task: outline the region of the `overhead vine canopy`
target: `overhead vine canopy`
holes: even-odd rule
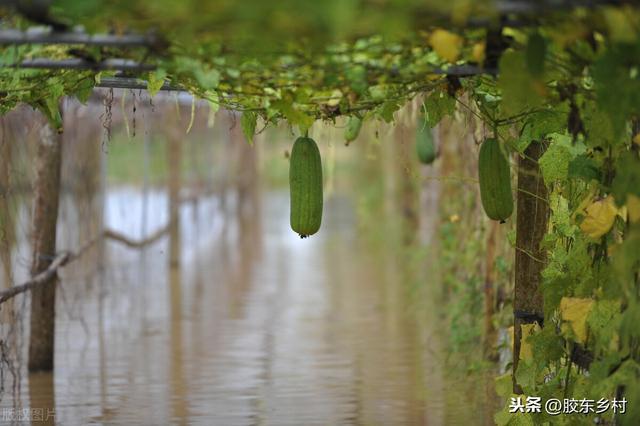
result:
[[[638,84],[629,72],[637,50],[638,11],[628,6],[597,6],[598,2],[586,2],[590,7],[571,7],[563,2],[519,2],[412,0],[248,1],[87,1],[59,0],[43,13],[38,2],[19,0],[7,12],[2,28],[24,28],[35,23],[45,23],[60,29],[81,26],[90,32],[131,33],[152,32],[156,42],[141,48],[88,47],[69,45],[25,45],[4,47],[0,52],[2,112],[22,101],[38,106],[55,119],[57,100],[62,94],[71,94],[85,100],[95,83],[117,71],[17,69],[12,67],[32,58],[84,58],[91,65],[113,57],[150,63],[156,70],[132,74],[148,81],[152,94],[166,81],[227,108],[249,112],[249,122],[260,116],[270,123],[283,118],[305,130],[316,119],[330,119],[339,115],[369,115],[391,121],[395,110],[420,92],[433,92],[432,102],[448,105],[439,93],[446,92],[451,100],[467,85],[485,92],[481,107],[495,122],[508,122],[513,117],[567,97],[567,91],[591,93],[599,78],[602,91],[617,101],[611,118],[616,122],[635,101],[619,102],[615,90],[626,96],[631,92],[620,87],[604,88],[604,84],[612,85],[614,74]],[[502,74],[498,82],[490,76],[499,68]]]

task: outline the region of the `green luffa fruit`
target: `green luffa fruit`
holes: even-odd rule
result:
[[[294,144],[290,158],[289,180],[290,186],[290,220],[291,228],[303,238],[315,234],[319,229],[321,225],[323,205],[323,190],[322,167],[320,154],[317,144],[313,139],[306,137],[299,137]]]
[[[436,152],[431,129],[423,122],[419,122],[416,134],[416,150],[419,161],[424,164],[430,164],[436,159]]]
[[[479,159],[479,178],[481,201],[485,212],[489,218],[502,222],[509,218],[513,212],[513,201],[511,187],[510,167],[508,162],[501,150],[499,143],[496,139],[491,138],[485,140],[480,148]]]
[[[360,131],[362,124],[362,119],[354,116],[349,118],[344,132],[345,141],[345,145],[349,145],[353,141],[356,139]]]

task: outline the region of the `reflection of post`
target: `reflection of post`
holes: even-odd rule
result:
[[[262,240],[261,229],[261,205],[257,167],[258,158],[255,146],[250,146],[244,139],[239,128],[232,130],[231,139],[235,146],[235,185],[237,189],[236,221],[238,225],[237,244],[239,255],[231,276],[233,299],[232,305],[234,309],[240,306],[244,294],[253,281],[253,277],[256,259],[261,255]]]
[[[62,135],[55,132],[48,123],[42,127],[38,141],[38,146],[36,162],[36,173],[34,189],[34,202],[32,226],[33,238],[33,257],[31,273],[34,276],[48,267],[55,253],[56,247],[56,227],[58,212],[60,181]],[[55,277],[49,283],[31,290],[31,326],[28,367],[30,371],[43,370],[52,370],[54,362],[54,334],[55,312]]]
[[[169,249],[169,263],[171,267],[179,266],[180,261],[181,242],[180,233],[180,219],[179,215],[180,203],[179,197],[181,182],[181,163],[182,159],[181,152],[181,141],[175,129],[169,133],[169,139],[167,145],[168,179],[169,223],[170,246]]]
[[[397,154],[395,160],[398,169],[397,173],[399,196],[400,211],[402,219],[402,240],[404,244],[409,245],[414,242],[418,228],[417,201],[417,190],[414,177],[415,171],[415,163],[412,147],[411,139],[407,137],[410,133],[404,125],[400,124],[395,129],[396,140],[393,141]]]
[[[221,159],[220,163],[220,172],[219,176],[221,188],[221,197],[220,201],[221,205],[221,209],[225,216],[224,219],[227,220],[227,211],[229,191],[232,179],[231,175],[234,171],[232,167],[233,163],[233,159],[235,142],[231,134],[232,130],[237,124],[237,119],[235,119],[233,113],[229,111],[224,111],[227,118],[226,122],[221,120],[223,126],[228,126],[229,131],[228,138],[226,130],[222,133],[226,136],[221,137],[223,141],[220,155]],[[223,231],[226,235],[227,226],[223,227]]]
[[[171,408],[172,412],[172,418],[177,420],[179,424],[188,424],[188,416],[186,386],[184,374],[183,357],[182,316],[182,304],[181,271],[179,265],[169,268],[170,294],[170,356],[169,369],[170,381],[172,389],[171,394],[173,395]]]
[[[184,131],[180,124],[181,121],[179,115],[177,120],[169,121],[167,146],[168,182],[169,238],[169,263],[170,349],[169,354],[170,358],[169,367],[170,382],[172,387],[172,417],[182,424],[186,424],[187,415],[183,363],[182,314],[182,297],[180,260],[181,254],[180,213],[180,199],[182,152],[182,139]],[[173,114],[169,110],[167,114]]]
[[[31,424],[41,426],[50,425],[52,426],[59,422],[60,418],[56,418],[55,403],[55,387],[54,374],[50,372],[29,373],[29,381],[30,405],[31,411],[28,412],[31,420]]]
[[[150,132],[152,127],[150,124],[151,117],[145,114],[144,119],[143,151],[143,187],[141,217],[141,233],[140,238],[143,239],[147,237],[148,198],[149,180],[149,171],[150,143],[151,137]]]
[[[97,312],[98,316],[98,336],[100,403],[104,416],[104,411],[107,406],[107,391],[108,375],[107,364],[105,318],[105,303],[107,279],[106,280],[107,248],[107,242],[103,239],[97,242],[96,251],[97,287],[98,291],[97,298],[98,308]],[[99,229],[101,233],[105,230],[106,215],[107,181],[107,166],[108,156],[106,152],[99,148],[99,171],[98,208],[100,212],[98,221]]]
[[[256,213],[252,211],[256,206],[258,193],[257,152],[254,146],[251,146],[241,137],[234,140],[237,145],[237,150],[238,156],[236,168],[238,199],[238,211],[242,217],[252,216]]]
[[[102,229],[102,207],[100,202],[101,166],[102,161],[100,140],[101,132],[97,126],[84,126],[74,125],[65,131],[65,141],[62,154],[61,188],[69,189],[70,195],[61,197],[68,202],[61,204],[61,212],[73,206],[77,212],[78,222],[73,225],[69,231],[64,233],[67,240],[62,243],[71,247],[82,247],[95,235],[99,234]],[[89,106],[81,106],[77,102],[67,101],[65,110],[67,121],[73,123],[82,123],[94,110]],[[93,271],[93,266],[91,261],[97,254],[97,250],[92,250],[84,256],[84,261],[77,265],[79,271],[90,276]]]
[[[145,110],[143,116],[143,124],[144,128],[143,141],[143,179],[142,198],[140,238],[143,240],[147,238],[148,228],[148,221],[149,213],[148,209],[149,201],[149,188],[150,180],[149,176],[150,168],[150,155],[151,131],[153,127],[151,122],[152,118],[149,110]],[[146,245],[141,248],[141,274],[142,290],[140,294],[139,308],[142,318],[143,327],[146,327],[147,317],[147,284],[148,276],[147,272],[148,264],[148,251]]]
[[[255,147],[248,144],[242,132],[237,114],[230,112],[229,115],[230,126],[229,131],[230,150],[232,154],[232,158],[227,157],[227,162],[231,164],[231,168],[226,170],[227,179],[235,179],[232,183],[237,194],[236,214],[241,215],[245,214],[244,210],[251,207],[250,204],[254,202],[257,180],[257,153]]]

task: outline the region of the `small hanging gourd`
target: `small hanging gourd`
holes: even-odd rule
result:
[[[344,134],[345,140],[345,145],[347,146],[356,139],[359,133],[362,126],[362,119],[356,116],[353,116],[348,118],[347,124],[345,128]]]
[[[483,209],[489,218],[499,221],[503,223],[510,217],[513,212],[513,201],[511,187],[510,165],[501,150],[498,140],[494,138],[489,138],[484,141],[481,146],[479,156],[479,176],[480,192]]]
[[[432,164],[437,155],[434,142],[431,128],[429,128],[424,120],[423,120],[418,123],[416,133],[416,150],[419,161],[424,164]]]
[[[322,167],[320,153],[316,142],[310,138],[306,136],[297,138],[291,151],[289,175],[290,193],[290,227],[303,238],[315,234],[321,226],[323,205],[323,190]]]

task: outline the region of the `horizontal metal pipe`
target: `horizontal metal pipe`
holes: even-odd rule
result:
[[[0,45],[44,44],[74,44],[100,46],[122,47],[145,46],[150,47],[158,44],[157,38],[151,35],[131,34],[124,35],[102,34],[97,34],[93,35],[82,32],[57,32],[47,28],[36,28],[25,31],[10,29],[0,31]]]
[[[94,87],[107,88],[114,88],[140,90],[147,90],[147,82],[140,79],[128,77],[103,77]],[[456,66],[445,69],[436,69],[432,71],[433,74],[442,75],[449,75],[461,77],[484,74],[489,75],[497,75],[497,70],[493,69],[485,69],[475,66],[464,65],[466,66]],[[167,83],[164,83],[160,90],[167,91],[185,91],[184,89],[178,86],[173,86]]]
[[[479,75],[497,75],[499,71],[495,69],[483,68],[478,66],[470,65],[461,65],[459,66],[453,66],[446,68],[441,68],[435,69],[430,72],[431,74],[452,76],[463,77]]]
[[[143,90],[147,90],[147,82],[141,79],[125,77],[104,77],[94,86],[100,88],[117,88],[122,89]],[[179,87],[164,83],[160,90],[167,91],[186,91]]]
[[[65,59],[61,60],[53,60],[46,58],[34,58],[36,59],[25,60],[18,64],[14,64],[13,67],[20,68],[55,69],[82,69],[105,70],[138,71],[138,72],[151,71],[156,70],[155,66],[151,64],[141,63],[132,60],[124,59],[109,59],[99,62],[93,62],[78,58]],[[446,68],[438,68],[431,71],[430,74],[459,76],[463,77],[483,74],[496,75],[498,71],[495,69],[486,69],[481,67],[470,65],[462,65],[460,66],[453,66]],[[127,79],[126,84],[138,84],[132,82],[139,81],[138,79]]]
[[[40,69],[66,69],[89,70],[94,70],[98,71],[102,70],[131,71],[141,72],[148,71],[152,71],[156,69],[155,65],[142,63],[127,59],[109,59],[99,62],[95,62],[79,58],[75,58],[56,60],[45,58],[36,58],[23,61],[10,66],[17,68]]]

